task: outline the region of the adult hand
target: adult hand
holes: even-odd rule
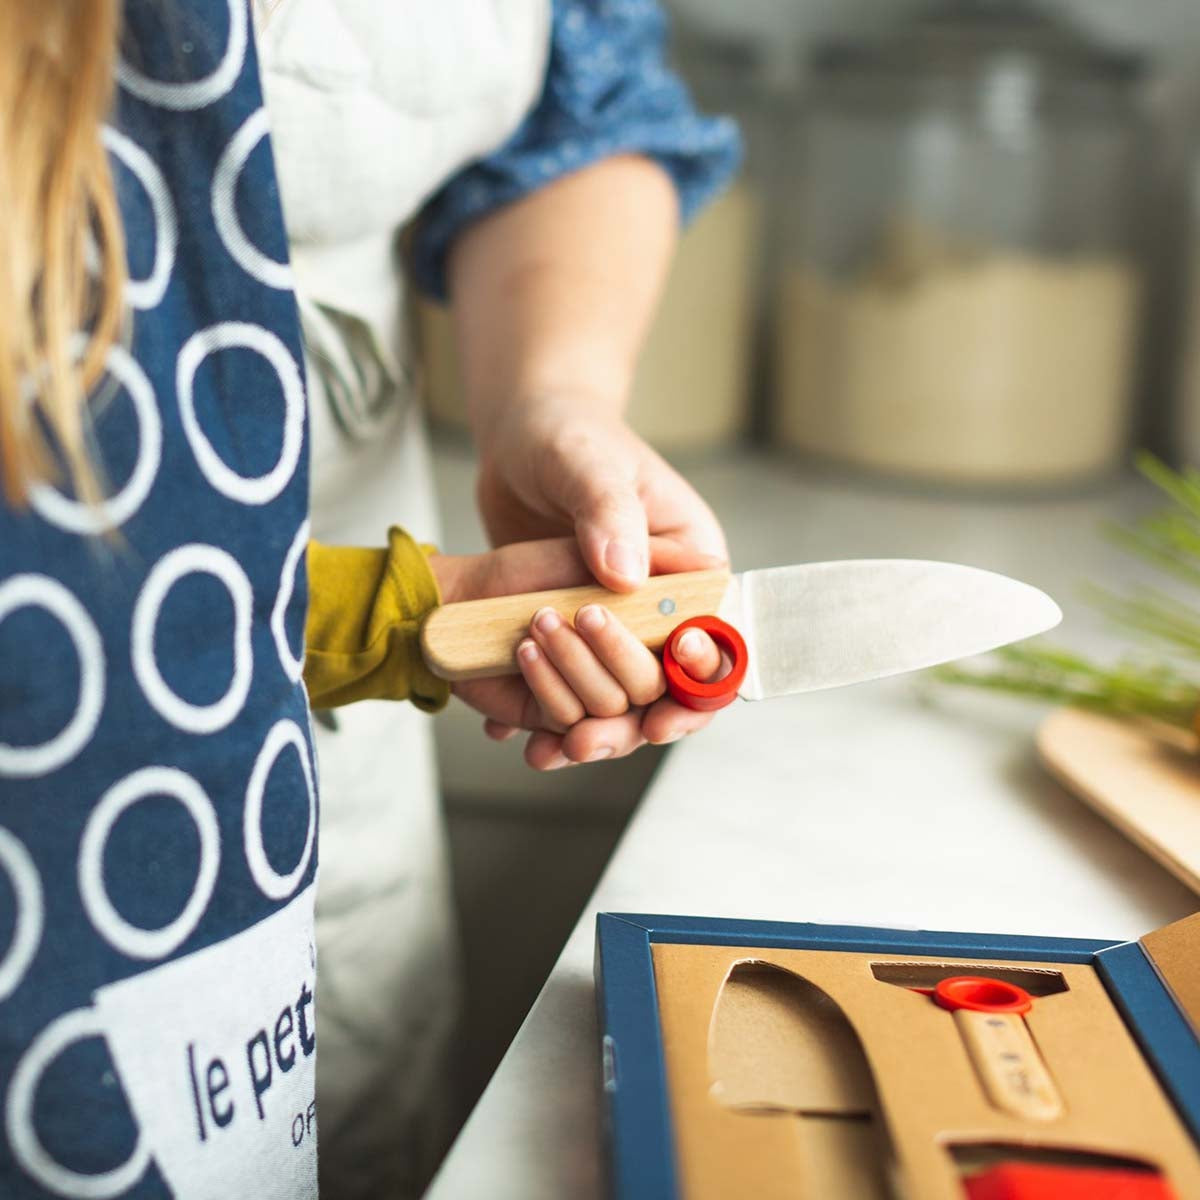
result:
[[[494,545],[574,533],[585,564],[597,581],[614,591],[632,591],[651,574],[696,570],[727,564],[728,554],[722,530],[710,508],[686,481],[621,420],[583,393],[541,400],[512,411],[480,443],[481,465],[476,498],[487,531]],[[652,554],[649,537],[656,538]]]
[[[573,532],[583,564],[595,579],[616,592],[634,590],[648,575],[697,570],[728,564],[723,532],[710,508],[687,482],[621,420],[606,413],[612,409],[583,394],[554,396],[510,411],[480,442],[481,466],[476,496],[485,527],[495,545]],[[665,696],[648,707],[616,717],[587,719],[574,726],[565,737],[539,734],[531,738],[525,757],[538,764],[564,755],[572,761],[626,754],[646,742],[663,745],[706,725],[713,715],[693,712]],[[684,667],[702,679],[715,672],[715,649],[706,637],[695,646],[693,662],[682,648]],[[494,720],[485,726],[490,737],[513,737],[517,723]]]
[[[558,619],[548,624],[536,619],[516,658],[522,675],[462,682],[454,685],[454,693],[485,716],[485,731],[495,740],[505,740],[523,729],[532,731],[524,754],[530,765],[543,770],[626,755],[648,740],[667,742],[706,723],[707,716],[681,708],[664,695],[664,680],[659,663],[603,606],[588,605],[575,615],[574,627]],[[519,543],[477,556],[434,555],[430,561],[445,603],[582,584],[592,579],[572,538]],[[697,678],[711,678],[720,667],[720,655],[710,639],[693,631],[681,638],[677,651],[682,666]],[[673,553],[652,538],[650,553]]]
[[[482,461],[477,500],[493,544],[568,534],[574,537],[593,578],[617,592],[635,589],[649,574],[695,570],[725,564],[727,552],[718,522],[696,492],[625,424],[621,417],[679,232],[679,196],[671,177],[658,162],[639,154],[616,154],[566,174],[489,213],[463,230],[450,250],[448,273],[464,395]],[[580,722],[562,744],[571,759],[586,748],[624,753],[644,738],[661,743],[708,721],[664,698],[648,708],[638,724],[630,716],[600,719],[617,725]]]

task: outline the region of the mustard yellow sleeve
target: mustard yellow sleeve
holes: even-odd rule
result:
[[[438,587],[427,557],[436,548],[418,545],[405,531],[395,527],[389,530],[387,549],[329,546],[310,540],[307,551],[309,593],[304,679],[313,708],[335,707],[366,699],[410,700],[424,711],[435,712],[446,706],[450,685],[432,674],[425,663],[418,644],[421,619],[440,603]]]

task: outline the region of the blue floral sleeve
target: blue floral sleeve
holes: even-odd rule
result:
[[[466,166],[432,198],[419,220],[413,243],[413,266],[418,286],[438,299],[446,298],[445,259],[449,246],[464,227],[491,211],[583,166],[619,153],[642,153],[659,162],[675,181],[684,222],[727,183],[740,163],[741,145],[737,127],[729,117],[708,118],[698,114],[682,81],[664,65],[666,18],[657,0],[553,0],[551,38],[545,83],[539,101],[510,139],[493,153]]]

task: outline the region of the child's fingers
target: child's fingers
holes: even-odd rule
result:
[[[722,665],[720,652],[712,638],[702,630],[694,627],[684,631],[674,643],[674,652],[677,660],[686,673],[694,679],[705,682],[716,676]]]
[[[544,771],[554,770],[571,765],[571,761],[562,752],[563,736],[545,731],[538,731],[531,734],[525,743],[524,756],[527,764],[537,770]]]
[[[564,730],[575,724],[587,715],[580,698],[537,642],[527,638],[520,643],[517,650],[517,661],[522,675],[549,725]]]
[[[532,730],[548,728],[547,718],[523,677],[515,675],[502,677],[473,680],[456,683],[453,688],[454,693],[462,700],[498,726]],[[566,727],[560,726],[559,733]]]
[[[660,699],[647,709],[641,723],[641,733],[650,743],[660,745],[668,744],[707,725],[712,719],[713,713],[698,712],[684,706],[668,696]],[[684,671],[694,679],[706,681],[718,676],[723,668],[722,655],[712,638],[701,629],[691,628],[684,631],[674,644],[675,657]]]
[[[650,744],[665,745],[706,726],[716,714],[709,712],[698,712],[684,707],[669,697],[664,697],[647,709],[641,721],[640,732]]]
[[[603,605],[589,604],[579,610],[575,617],[575,626],[600,661],[624,691],[630,704],[640,707],[650,704],[664,693],[664,679],[660,661]]]
[[[485,735],[492,740],[500,742],[509,740],[519,732],[519,728],[487,717],[483,724]]]
[[[525,759],[538,770],[554,770],[573,763],[600,761],[629,754],[647,741],[663,745],[707,725],[712,715],[688,710],[664,695],[645,708],[626,709],[630,692],[638,699],[661,692],[660,666],[607,610],[601,631],[589,631],[587,619],[579,621],[587,640],[560,621],[540,639],[527,638],[517,650],[522,678],[485,679],[456,684],[455,691],[485,716],[484,732],[495,741],[509,740],[521,729],[535,730],[525,745]],[[675,649],[682,667],[696,678],[711,678],[721,670],[721,656],[709,637],[698,631],[696,638],[682,637]],[[569,679],[547,650],[551,643],[575,676]],[[614,715],[588,716],[590,706]]]
[[[620,757],[629,754],[645,743],[640,726],[641,710],[635,710],[618,717],[587,719],[572,727],[562,739],[562,752],[572,763],[597,762]]]
[[[564,736],[542,731],[532,733],[526,741],[525,756],[527,763],[539,770],[554,770],[569,765],[604,761],[627,755],[646,743],[640,729],[641,710],[633,710],[621,716],[612,718],[587,718],[577,723]]]
[[[545,607],[535,615],[531,628],[532,635],[538,646],[582,704],[587,714],[597,717],[611,717],[620,715],[628,709],[629,701],[625,691],[604,666],[579,634],[562,620],[558,613]]]

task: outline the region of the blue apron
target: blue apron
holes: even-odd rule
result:
[[[316,866],[317,799],[307,704],[300,676],[306,594],[307,420],[298,319],[246,0],[126,0],[115,111],[105,132],[127,238],[131,336],[109,354],[108,378],[88,405],[105,500],[89,507],[60,484],[37,485],[24,512],[0,507],[0,1192],[3,1197],[303,1197],[316,1195],[313,891]]]

